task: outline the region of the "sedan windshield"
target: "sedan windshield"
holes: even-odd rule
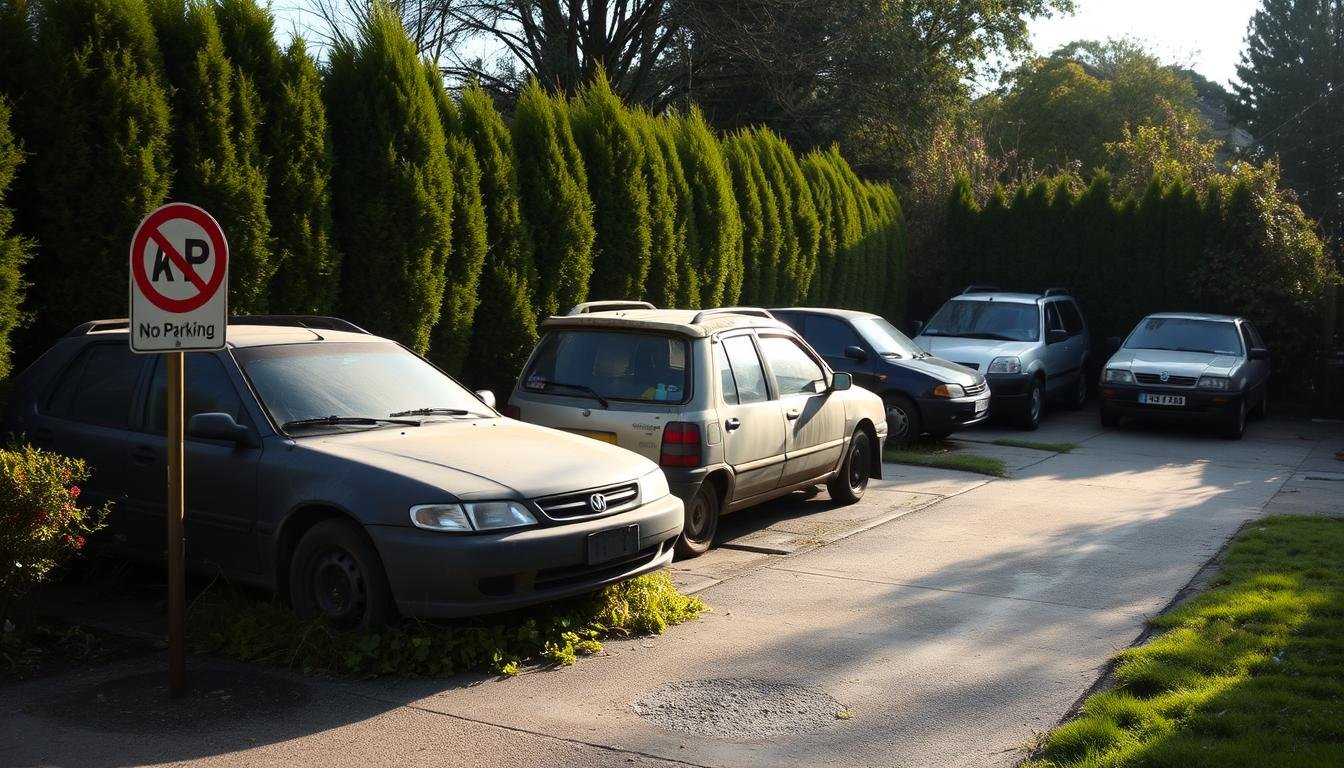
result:
[[[1180,318],[1148,317],[1139,324],[1124,343],[1124,348],[1194,352],[1216,354],[1238,355],[1242,353],[1242,345],[1236,325],[1230,321],[1223,321]]]
[[[861,335],[874,349],[878,354],[896,356],[903,358],[915,358],[924,356],[925,352],[884,318],[876,317],[864,317],[854,320],[854,324]]]
[[[944,336],[1011,341],[1038,341],[1040,331],[1040,314],[1036,304],[988,301],[953,300],[946,303],[928,323],[921,335],[928,336]]]
[[[311,344],[293,344],[237,349],[234,354],[274,423],[302,429],[366,428],[419,422],[394,417],[413,414],[427,417],[496,416],[477,397],[430,364],[396,344],[385,342],[335,342]]]

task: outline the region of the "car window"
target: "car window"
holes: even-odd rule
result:
[[[747,404],[769,400],[769,393],[762,364],[755,348],[749,336],[734,336],[723,339],[722,345],[730,366],[740,404]]]
[[[1065,330],[1072,336],[1078,335],[1084,331],[1084,324],[1080,313],[1076,305],[1073,301],[1066,300],[1057,302],[1057,304]]]
[[[824,384],[825,378],[823,370],[792,338],[776,336],[764,336],[760,338],[762,352],[769,364],[778,390],[781,396],[804,393],[813,395],[819,391],[818,383]]]
[[[953,300],[946,303],[930,320],[921,336],[944,336],[1015,341],[1039,341],[1041,315],[1037,305],[1006,301],[966,300]]]
[[[716,368],[720,381],[723,402],[727,404],[740,404],[739,397],[735,380],[726,354],[721,343],[712,344]]]
[[[1265,348],[1265,344],[1263,339],[1256,328],[1249,322],[1245,323],[1245,327],[1249,330],[1250,336],[1253,342],[1253,347],[1258,348]]]
[[[917,345],[885,319],[880,317],[862,317],[854,319],[854,326],[877,354],[902,358],[915,358],[923,356],[923,352]]]
[[[591,389],[605,398],[621,400],[684,402],[690,389],[685,339],[664,334],[618,331],[561,330],[547,334],[523,379],[523,389],[563,396],[588,397],[582,388]]]
[[[1235,323],[1227,321],[1205,320],[1188,318],[1150,317],[1144,319],[1130,334],[1123,346],[1128,349],[1148,349],[1237,355],[1242,353],[1242,343]]]
[[[1248,350],[1256,346],[1255,345],[1247,326],[1243,325],[1240,328],[1240,332],[1246,349]]]
[[[393,413],[419,409],[461,410],[470,415],[494,417],[494,413],[470,392],[429,363],[392,342],[325,342],[241,348],[233,354],[270,417],[282,428],[287,422],[333,416],[346,417],[387,418]],[[330,428],[351,428],[339,424]]]
[[[848,323],[837,318],[816,315],[806,316],[805,327],[802,334],[809,344],[821,355],[832,357],[843,357],[845,348],[852,346],[867,347]]]
[[[184,406],[184,423],[197,413],[227,413],[237,420],[242,419],[242,403],[222,364],[213,354],[189,353],[185,355],[184,385],[185,389]],[[151,383],[146,409],[144,426],[147,430],[162,433],[166,431],[167,417],[166,362],[159,356]]]
[[[124,344],[93,344],[82,352],[59,380],[47,405],[47,412],[53,416],[113,427],[129,427],[131,411],[136,386],[145,358],[132,354]]]
[[[1047,331],[1065,330],[1064,325],[1059,310],[1059,302],[1050,302],[1045,305],[1045,321]]]

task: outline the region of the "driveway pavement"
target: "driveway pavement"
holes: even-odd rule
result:
[[[514,679],[467,677],[433,681],[323,681],[223,662],[191,661],[199,691],[180,712],[152,696],[163,660],[148,658],[0,689],[0,765],[115,765],[189,762],[198,765],[389,765],[1008,766],[1021,759],[1023,743],[1054,725],[1093,684],[1111,653],[1134,642],[1148,617],[1163,609],[1244,522],[1268,511],[1340,513],[1337,489],[1344,465],[1332,457],[1344,444],[1342,426],[1287,419],[1253,425],[1240,443],[1180,430],[1151,428],[1099,429],[1095,413],[1051,413],[1037,434],[979,429],[958,438],[963,450],[1000,456],[1013,471],[1010,480],[892,465],[859,505],[832,509],[825,496],[792,499],[725,519],[722,547],[674,569],[679,584],[698,591],[715,612],[659,637],[606,643],[606,653],[565,669],[528,671]],[[1078,444],[1069,455],[992,445],[1000,437]],[[267,706],[231,706],[235,696]]]

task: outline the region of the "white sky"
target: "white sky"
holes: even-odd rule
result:
[[[1076,12],[1071,16],[1035,20],[1030,26],[1033,45],[1045,56],[1059,46],[1075,40],[1129,37],[1136,39],[1163,61],[1188,66],[1213,81],[1226,87],[1229,80],[1233,80],[1250,18],[1260,5],[1259,0],[1075,0]]]

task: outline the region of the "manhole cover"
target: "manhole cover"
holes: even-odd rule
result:
[[[745,679],[724,679],[673,682],[651,691],[634,703],[633,708],[640,717],[664,729],[711,737],[767,737],[822,727],[836,722],[838,712],[844,709],[836,700],[822,692],[782,682]]]

